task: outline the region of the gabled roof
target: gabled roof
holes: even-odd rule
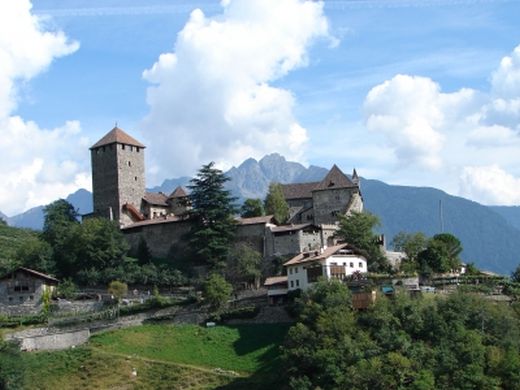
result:
[[[178,186],[169,196],[169,198],[182,198],[188,196],[187,192],[185,190],[182,186]]]
[[[265,216],[256,217],[244,218],[238,218],[237,221],[239,225],[244,225],[265,224],[272,223],[274,222],[273,217],[273,215],[269,215]]]
[[[349,249],[353,252],[350,255],[362,256],[356,253],[357,251],[348,244],[344,243],[325,248],[322,252],[318,250],[314,251],[301,253],[297,255],[282,265],[284,266],[300,264],[310,262],[324,260],[340,251],[344,249]]]
[[[322,190],[334,188],[347,188],[358,187],[335,165],[334,165],[323,180],[313,189],[316,190]]]
[[[284,184],[281,186],[283,194],[286,200],[312,198],[312,192],[319,183],[320,182],[310,182],[308,183]]]
[[[158,193],[146,192],[143,198],[144,201],[151,205],[166,207],[168,207],[168,203],[167,202],[168,198],[164,193],[160,192]]]
[[[130,145],[145,148],[145,146],[126,133],[122,129],[115,127],[110,131],[90,148],[91,150],[103,146],[116,143]]]
[[[274,277],[269,277],[265,279],[264,286],[284,285],[287,286],[287,282],[288,278],[287,276],[272,276]]]
[[[47,274],[42,273],[28,268],[22,267],[18,267],[18,268],[0,278],[1,279],[6,279],[11,277],[14,273],[18,272],[22,272],[30,275],[36,278],[46,280],[54,283],[58,283],[60,281],[59,280]]]

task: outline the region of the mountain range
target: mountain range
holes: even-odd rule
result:
[[[520,207],[494,206],[490,207],[462,198],[450,195],[440,190],[433,188],[389,185],[380,181],[361,178],[361,189],[366,209],[379,216],[381,223],[379,230],[387,237],[389,245],[392,237],[400,231],[411,232],[421,231],[430,236],[442,231],[452,233],[461,240],[464,250],[461,256],[463,260],[473,262],[480,268],[508,275],[520,263]],[[226,174],[231,180],[227,184],[227,188],[241,201],[246,198],[264,198],[270,182],[290,183],[316,181],[321,180],[329,170],[315,166],[305,167],[299,163],[286,161],[284,157],[277,154],[270,154],[257,161],[253,159],[247,159],[240,166],[231,168]],[[43,205],[29,210],[19,215],[6,219],[10,225],[40,229],[43,224]],[[66,197],[81,214],[92,212],[92,197],[90,192],[82,189]],[[161,185],[148,190],[155,192],[171,193],[178,185],[185,186],[189,183],[190,177],[165,180]]]

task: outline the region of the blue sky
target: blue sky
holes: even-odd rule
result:
[[[166,1],[116,0],[34,0],[30,9],[28,0],[1,3],[0,56],[6,56],[8,66],[0,66],[0,84],[6,92],[0,98],[0,120],[4,134],[0,170],[7,185],[0,192],[0,210],[9,215],[63,196],[80,187],[90,186],[89,146],[117,124],[147,145],[147,184],[152,186],[167,178],[193,174],[200,165],[214,159],[224,170],[248,157],[260,158],[267,153],[278,152],[295,161],[328,167],[337,162],[346,172],[355,167],[362,176],[397,184],[431,186],[487,204],[520,205],[520,47],[520,0],[368,0],[309,2],[296,0]],[[24,15],[26,23],[8,23]]]

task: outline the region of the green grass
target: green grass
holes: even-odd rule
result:
[[[164,361],[208,367],[219,367],[224,369],[248,373],[256,372],[263,369],[267,366],[274,366],[279,355],[279,346],[283,341],[288,329],[287,325],[264,324],[263,325],[223,326],[211,328],[206,328],[190,325],[148,325],[111,332],[95,336],[91,340],[91,345],[106,351],[157,359]]]
[[[270,324],[266,325],[219,326],[211,329],[192,325],[162,325],[147,325],[113,331],[93,336],[88,344],[83,347],[64,351],[25,353],[21,355],[24,383],[15,389],[145,389],[259,389],[280,389],[279,383],[282,377],[279,353],[279,348],[288,330],[288,325]],[[134,367],[137,371],[137,377],[131,376]],[[227,371],[219,374],[215,368],[220,368]],[[230,371],[237,372],[239,376],[233,375]]]
[[[150,389],[212,389],[227,385],[235,379],[209,372],[202,372],[195,369],[135,358],[127,358],[115,355],[111,355],[85,347],[72,350],[55,352],[42,352],[23,354],[23,360],[25,368],[24,383],[18,388],[26,390],[49,389],[67,390],[72,389]],[[137,376],[131,374],[135,368]]]

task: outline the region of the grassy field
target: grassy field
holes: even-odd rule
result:
[[[251,389],[277,388],[281,378],[279,347],[288,329],[287,325],[262,325],[220,326],[213,328],[206,328],[190,325],[177,326],[171,325],[147,325],[95,335],[86,346],[66,351],[26,353],[22,354],[21,361],[25,369],[23,389],[229,389]],[[131,375],[134,368],[138,375]]]

